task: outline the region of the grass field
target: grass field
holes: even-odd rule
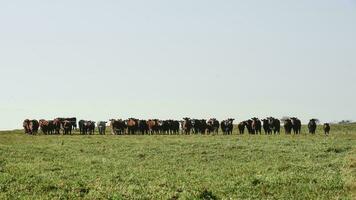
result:
[[[356,181],[356,124],[355,125],[332,126],[331,136],[323,136],[320,127],[317,135],[305,134],[305,129],[302,135],[254,135],[210,136],[101,136],[97,135],[91,136],[28,136],[19,131],[8,131],[0,132],[0,199],[355,199]]]

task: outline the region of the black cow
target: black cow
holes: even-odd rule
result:
[[[99,134],[101,135],[105,135],[106,131],[106,126],[107,122],[105,121],[99,121],[97,124]]]
[[[249,134],[254,134],[254,129],[253,131],[252,125],[253,121],[249,119],[249,120],[244,121],[245,126]]]
[[[81,134],[90,134],[88,135],[94,134],[95,130],[95,122],[91,121],[81,120],[78,122],[80,133]]]
[[[328,123],[324,123],[323,127],[324,131],[325,134],[329,134],[331,127],[330,129],[330,124]]]
[[[214,118],[212,118],[208,120],[207,123],[207,132],[208,134],[213,133],[218,134],[220,124],[218,120]]]
[[[252,117],[252,127],[253,133],[257,134],[261,134],[261,128],[262,130],[261,126],[262,128],[261,122],[258,118],[254,117],[253,119]]]
[[[138,129],[139,131],[142,135],[147,134],[148,134],[149,129],[148,126],[147,121],[145,120],[138,120]]]
[[[315,134],[317,127],[317,120],[315,119],[310,119],[309,124],[308,122],[308,127],[309,133],[314,134]]]
[[[289,118],[291,119],[292,127],[294,134],[300,134],[301,132],[301,122],[298,118],[294,117],[291,117],[293,118]]]
[[[73,127],[71,122],[66,120],[62,122],[63,133],[64,135],[71,134],[72,132],[72,127]]]
[[[291,133],[293,126],[292,121],[289,119],[285,119],[284,124],[285,133],[287,134],[291,134]]]
[[[278,133],[279,135],[280,131],[280,120],[272,117],[269,117],[268,119],[267,117],[271,131],[273,131],[274,134]]]
[[[126,126],[125,122],[121,119],[116,120],[114,119],[110,119],[112,120],[108,120],[110,121],[111,133],[114,135],[120,135],[124,134]]]
[[[264,130],[265,134],[271,134],[272,133],[271,126],[268,119],[262,119],[262,126]]]
[[[230,118],[226,120],[223,120],[221,123],[221,129],[224,135],[231,135],[233,131],[233,123],[234,119]]]
[[[240,122],[237,126],[240,134],[244,134],[245,126],[245,122]]]

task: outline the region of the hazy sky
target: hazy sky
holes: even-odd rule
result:
[[[281,116],[298,116],[304,121],[315,116],[323,121],[356,119],[356,0],[300,0],[296,1],[280,0],[260,1],[252,0],[247,1],[231,0],[220,1],[198,0],[181,0],[177,1],[161,0],[135,0],[125,1],[113,0],[93,1],[63,0],[59,1],[33,0],[0,0],[0,129],[21,128],[23,118],[49,119],[61,116],[70,117],[75,116],[81,119],[106,120],[110,118],[173,118],[180,119],[185,116],[200,118],[216,117],[220,119],[234,117],[239,121],[252,117]]]

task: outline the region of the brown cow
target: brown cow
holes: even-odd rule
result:
[[[51,129],[49,121],[42,119],[40,120],[39,121],[39,126],[42,132],[47,135],[48,134],[49,134],[51,130],[49,129]]]
[[[134,118],[128,118],[130,119],[126,120],[126,124],[129,136],[131,134],[135,134],[138,128],[138,120]]]
[[[23,125],[25,132],[25,133],[30,134],[34,134],[38,132],[39,124],[37,120],[32,120],[26,119],[25,121],[24,119]]]
[[[147,122],[149,133],[152,134],[156,133],[156,135],[159,131],[159,120],[157,119],[149,119]]]
[[[187,134],[185,135],[190,134],[192,127],[192,123],[190,119],[191,118],[183,118],[184,121],[182,123],[182,129],[183,133]]]
[[[55,134],[60,134],[61,124],[61,120],[57,118],[53,120],[53,127]]]

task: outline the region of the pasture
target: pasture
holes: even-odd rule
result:
[[[316,135],[306,134],[306,127],[303,127],[302,135],[285,135],[283,130],[281,135],[237,135],[237,129],[231,136],[191,135],[113,136],[109,135],[110,129],[105,136],[97,135],[86,136],[80,135],[63,136],[59,135],[48,136],[44,135],[31,136],[23,134],[22,130],[0,132],[0,199],[356,199],[356,125],[334,125],[329,136],[324,135],[319,127]]]

